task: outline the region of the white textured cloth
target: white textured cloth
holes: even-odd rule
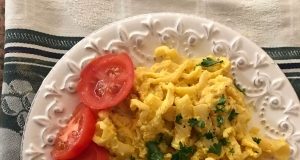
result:
[[[300,0],[8,0],[6,3],[6,29],[15,28],[25,28],[55,35],[66,36],[85,36],[100,27],[111,22],[135,15],[156,12],[175,12],[192,14],[211,19],[226,25],[241,33],[260,46],[265,47],[296,46],[300,46]]]

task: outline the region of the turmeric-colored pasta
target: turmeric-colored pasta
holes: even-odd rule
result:
[[[244,102],[244,94],[234,84],[233,79],[230,74],[231,64],[229,60],[224,57],[216,58],[212,56],[199,58],[194,58],[188,59],[179,55],[175,49],[170,49],[165,46],[155,49],[155,55],[164,57],[163,61],[155,64],[150,68],[138,67],[135,71],[135,79],[133,88],[127,99],[117,106],[105,111],[99,112],[96,132],[94,136],[93,141],[99,145],[107,148],[112,159],[151,159],[151,155],[157,155],[156,159],[175,160],[180,156],[187,159],[196,160],[202,159],[205,160],[241,160],[264,159],[268,157],[273,157],[279,160],[288,160],[290,152],[289,146],[284,139],[272,140],[266,138],[258,135],[259,129],[255,127],[249,132],[247,124],[251,118],[248,105]]]

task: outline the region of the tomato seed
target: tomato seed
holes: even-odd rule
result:
[[[104,90],[102,89],[98,89],[97,91],[97,95],[101,97],[104,95]]]
[[[117,68],[109,68],[105,70],[105,72],[110,79],[114,79],[121,74],[119,73],[121,72],[117,72],[121,69]]]

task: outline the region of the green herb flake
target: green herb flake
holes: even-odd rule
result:
[[[175,121],[177,124],[182,124],[181,119],[182,121],[182,117],[183,118],[181,113],[177,115]]]
[[[225,106],[224,105],[221,109],[219,106],[216,106],[216,108],[215,113],[220,112],[226,112]]]
[[[258,145],[260,143],[261,139],[260,138],[252,137],[253,141],[257,143]]]
[[[254,151],[256,153],[260,153],[258,151]]]
[[[232,154],[236,153],[235,152],[234,148],[231,148],[229,152]]]
[[[230,114],[228,118],[229,121],[231,122],[235,117],[239,115],[239,113],[235,112],[235,109],[233,109],[230,113]]]
[[[220,112],[226,112],[225,106],[226,100],[224,94],[223,94],[216,105],[216,108],[215,113]],[[219,107],[222,106],[221,108]]]
[[[200,64],[196,65],[199,66],[208,67],[214,65],[218,63],[222,63],[223,61],[224,60],[219,61],[216,61],[209,57],[205,58],[207,59],[203,59],[203,60]]]
[[[212,153],[217,155],[220,156],[222,151],[222,144],[220,143],[216,144],[218,143],[213,143],[215,144],[211,145],[208,151],[208,153]]]
[[[216,106],[216,108],[215,113],[220,112],[226,112],[225,106],[224,105],[221,109],[219,106]]]
[[[226,100],[224,95],[223,93],[217,104],[218,105],[223,105],[224,106],[226,102]]]
[[[196,148],[192,146],[187,146],[182,144],[182,142],[179,142],[180,148],[180,149],[176,151],[177,152],[173,154],[171,160],[188,160],[190,156],[191,156],[196,152]]]
[[[221,117],[223,116],[218,115],[217,117],[218,127],[222,127],[221,126],[224,122],[223,118]]]
[[[212,132],[209,131],[203,135],[207,138],[206,139],[210,140],[211,139],[213,143],[214,139],[214,134]]]
[[[164,141],[165,141],[164,136],[162,133],[159,137],[158,141],[156,142],[159,144]]]
[[[198,132],[197,137],[199,137],[200,138],[205,136],[201,133],[199,133]]]
[[[135,156],[134,158],[131,154],[130,160],[135,160]]]
[[[148,151],[146,155],[147,159],[150,160],[163,160],[164,156],[164,154],[160,151],[159,150],[158,146],[160,142],[159,143],[160,139],[159,141],[148,141],[146,144],[146,148],[147,146]]]
[[[241,92],[245,95],[245,89],[241,89],[235,82],[233,83],[237,90]]]
[[[227,146],[229,143],[226,138],[223,138],[219,140],[219,143],[223,144],[221,145],[223,146]]]
[[[197,126],[203,128],[205,128],[205,122],[201,120],[197,120],[196,118],[190,118],[188,121],[189,125],[192,127],[196,127]]]

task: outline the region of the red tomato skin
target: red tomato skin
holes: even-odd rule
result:
[[[77,156],[71,159],[72,160],[110,160],[110,157],[106,148],[99,146],[93,142],[86,148],[86,149]]]
[[[96,120],[93,111],[83,103],[80,103],[76,108],[74,111],[72,116],[66,127],[60,129],[59,133],[57,135],[55,142],[54,148],[51,152],[51,156],[56,159],[70,159],[76,156],[86,148],[91,142],[95,132],[96,126],[95,128]],[[80,132],[78,133],[80,134],[78,138],[77,139],[73,139],[71,140],[75,143],[71,144],[68,144],[71,142],[70,139],[70,135],[68,135],[67,141],[70,142],[66,144],[69,145],[63,149],[59,149],[59,143],[62,142],[59,135],[63,135],[64,131],[68,131],[68,127],[71,127],[72,123],[71,125],[72,120],[77,118],[80,117],[81,119],[81,124],[78,128]]]
[[[118,104],[123,100],[124,100],[129,93],[132,87],[134,80],[134,66],[130,57],[125,53],[120,54],[110,54],[93,59],[81,72],[81,78],[77,86],[78,94],[81,99],[85,104],[93,109],[98,110],[109,108],[114,106]],[[116,83],[125,81],[124,82],[122,87],[117,94],[110,94],[106,93],[107,96],[100,97],[96,94],[95,90],[96,84],[91,83],[93,80],[94,82],[100,80],[95,76],[99,75],[103,75],[105,73],[99,73],[104,71],[104,67],[105,69],[111,66],[118,66],[124,70],[119,77],[118,77],[113,81]]]

